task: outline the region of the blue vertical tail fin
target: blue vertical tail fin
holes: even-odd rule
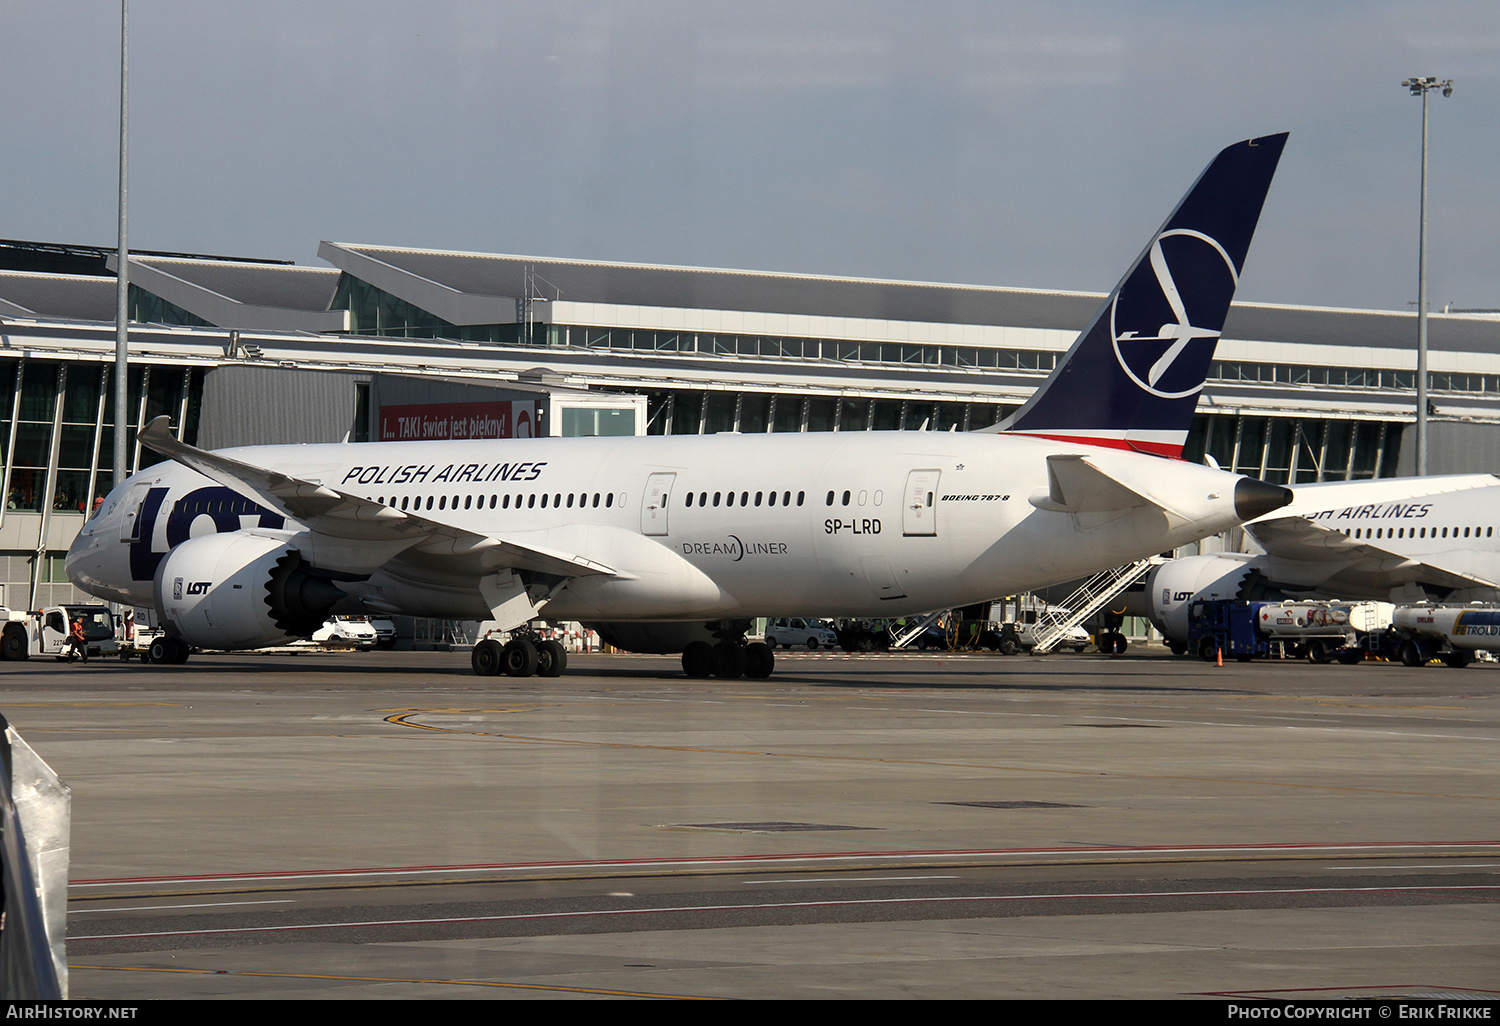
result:
[[[1286,133],[1242,141],[1221,151],[1205,169],[1041,387],[1018,411],[992,430],[1042,436],[1179,457],[1276,167],[1288,137]]]

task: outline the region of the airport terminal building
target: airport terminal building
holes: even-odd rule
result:
[[[184,439],[208,448],[257,443],[621,434],[975,429],[996,423],[1034,390],[1101,304],[1105,295],[423,250],[324,242],[318,254],[330,267],[161,253],[131,254],[129,395],[134,430],[164,414]],[[11,415],[0,434],[6,501],[0,512],[0,605],[28,609],[74,599],[62,558],[94,501],[111,489],[115,288],[112,250],[0,241],[0,403],[9,398]],[[1416,313],[1237,304],[1231,310],[1185,455],[1280,484],[1413,474]],[[1500,312],[1432,314],[1429,319],[1432,473],[1500,472]],[[133,469],[158,459],[132,443]]]

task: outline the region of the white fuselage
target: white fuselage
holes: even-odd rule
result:
[[[472,533],[587,559],[612,572],[568,579],[552,590],[544,609],[550,619],[691,620],[768,615],[894,616],[976,602],[1072,578],[1212,535],[1236,524],[1235,475],[1167,459],[1019,436],[914,431],[277,446],[230,450],[228,456]],[[143,471],[114,491],[81,533],[68,558],[68,574],[81,588],[101,597],[141,606],[157,604],[159,583],[148,572],[176,542],[228,530],[285,536],[319,566],[319,537],[300,523],[194,511],[188,497],[220,486],[186,467],[167,462]],[[452,558],[428,563],[414,551],[391,557],[373,549],[368,566],[340,566],[369,577],[339,584],[351,598],[337,610],[484,619],[490,612],[474,574]],[[1037,508],[1049,492],[1048,455],[1075,453],[1151,501],[1128,508],[1074,512]],[[164,488],[147,511],[142,499]]]
[[[1465,600],[1498,598],[1493,585],[1500,582],[1500,485],[1492,474],[1421,478],[1395,478],[1298,486],[1295,501],[1266,519],[1299,516],[1318,527],[1337,532],[1371,551],[1314,558],[1303,548],[1280,549],[1275,543],[1254,546],[1265,553],[1266,574],[1273,580],[1312,591],[1319,597],[1382,600],[1421,597],[1414,593],[1403,596],[1402,589],[1414,585],[1460,594]],[[1469,582],[1441,580],[1438,569],[1472,578]],[[1246,529],[1254,537],[1254,523]]]

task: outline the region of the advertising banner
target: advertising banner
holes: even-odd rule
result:
[[[536,418],[535,403],[530,401],[497,401],[493,402],[448,403],[390,406],[382,406],[379,415],[379,441],[411,441],[524,438],[535,437]]]

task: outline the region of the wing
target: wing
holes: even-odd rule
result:
[[[362,546],[389,556],[398,552],[407,558],[419,553],[432,559],[458,561],[467,569],[489,571],[507,567],[566,577],[578,577],[615,574],[612,568],[584,558],[472,532],[318,484],[202,450],[171,437],[167,416],[154,419],[138,436],[143,444],[295,521],[334,543],[325,547],[334,551],[357,552]]]
[[[1443,565],[1443,554],[1422,558],[1405,555],[1374,545],[1370,540],[1356,540],[1335,529],[1323,527],[1302,517],[1291,516],[1259,521],[1244,528],[1273,558],[1308,563],[1335,563],[1343,566],[1368,565],[1370,570],[1390,574],[1402,580],[1414,580],[1441,588],[1496,588],[1497,583],[1469,572]]]

